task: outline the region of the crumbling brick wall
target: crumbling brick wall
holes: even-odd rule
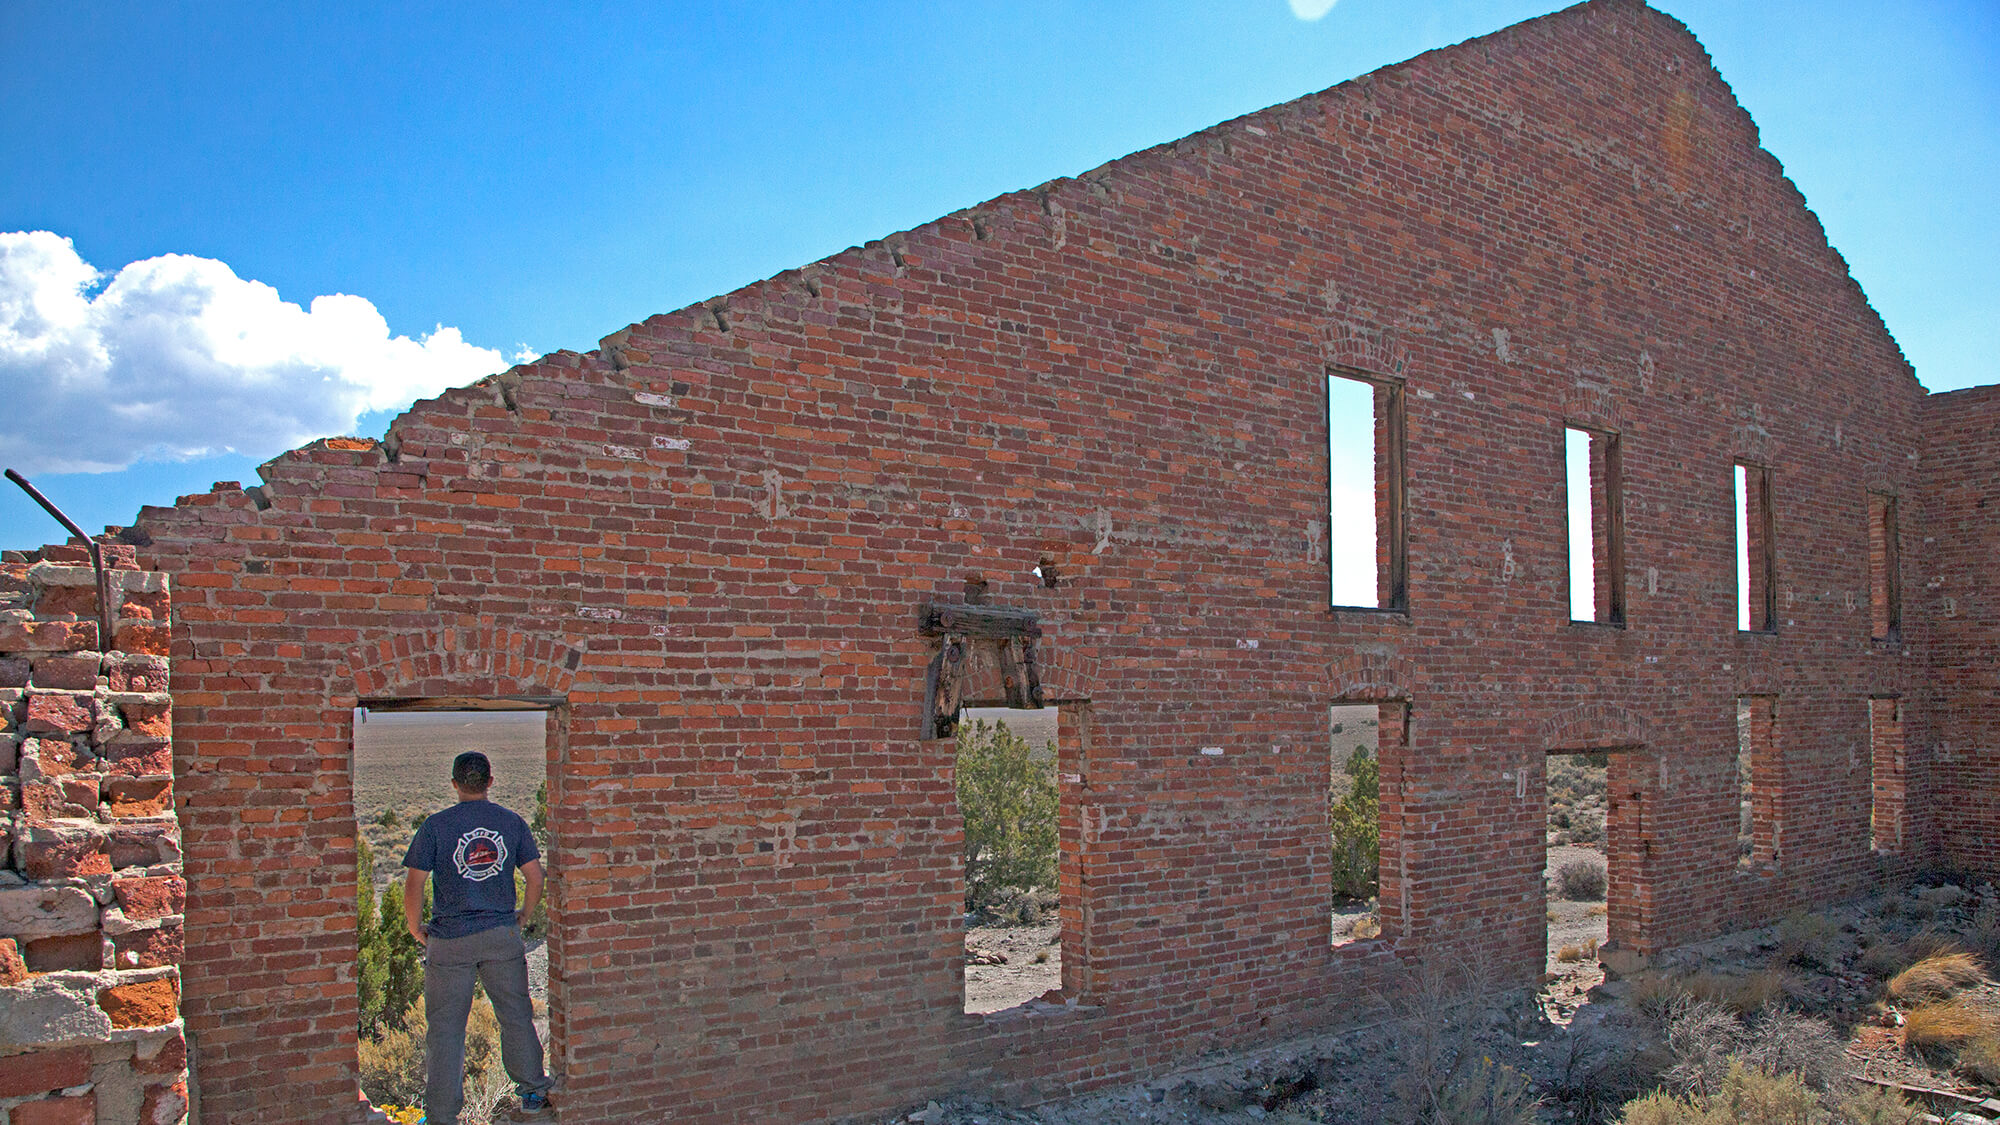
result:
[[[97,578],[86,548],[73,544],[0,560],[0,831],[0,1113],[12,1122],[57,1125],[172,1125],[187,1119],[187,1061],[178,1008],[184,884],[174,807],[167,651],[168,576],[138,569],[131,546],[105,546],[112,637],[101,636]]]
[[[1923,793],[1937,724],[1921,644],[1871,642],[1867,493],[1920,494],[1924,394],[1802,201],[1685,28],[1631,0],[1598,0],[848,252],[418,405],[377,442],[323,441],[267,464],[261,480],[146,511],[128,537],[175,582],[176,765],[190,876],[184,1006],[208,1125],[354,1117],[352,706],[370,700],[511,695],[551,701],[562,735],[551,748],[553,1050],[568,1124],[840,1120],[967,1087],[1029,1102],[1345,1019],[1422,958],[1483,966],[1495,984],[1532,983],[1544,964],[1544,762],[1552,751],[1610,750],[1613,952],[1629,958],[1879,885],[1938,855],[1930,803],[1910,801],[1908,846],[1880,855],[1869,846],[1871,697],[1907,698],[1909,785]],[[1046,681],[1063,714],[1064,982],[1059,1002],[966,1016],[952,744],[920,729],[934,640],[919,633],[918,606],[968,589],[1038,617]],[[1328,609],[1326,376],[1333,368],[1401,384],[1408,413],[1408,610]],[[1403,760],[1383,763],[1385,935],[1330,947],[1327,706],[1407,702]],[[1563,503],[1564,425],[1620,436],[1626,624],[1569,621]],[[1740,460],[1770,469],[1777,617],[1771,633],[1736,630],[1731,467]],[[1763,863],[1736,863],[1736,702],[1743,695],[1771,697],[1782,788],[1757,805],[1783,823]],[[1913,502],[1903,537],[1928,535]]]

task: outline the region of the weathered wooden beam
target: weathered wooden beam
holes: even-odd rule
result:
[[[919,634],[928,637],[956,634],[969,638],[999,639],[1022,638],[1039,638],[1041,631],[1036,614],[1031,610],[1009,607],[960,603],[926,603],[920,608]]]
[[[567,701],[563,696],[522,696],[476,697],[446,696],[397,699],[369,699],[360,701],[360,706],[369,711],[389,713],[400,712],[474,711],[517,711],[550,710],[564,705]]]

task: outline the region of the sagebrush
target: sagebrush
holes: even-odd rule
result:
[[[1057,876],[1058,830],[1058,791],[1053,746],[1041,754],[1001,723],[960,725],[957,743],[957,793],[964,826],[963,851],[966,911],[985,911],[1008,892],[1055,888]]]
[[[1377,895],[1380,851],[1379,814],[1380,784],[1379,760],[1365,745],[1357,745],[1344,764],[1345,784],[1329,786],[1329,815],[1332,850],[1332,892],[1336,899],[1366,899]]]

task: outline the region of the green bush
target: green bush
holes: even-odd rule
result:
[[[370,850],[365,841],[359,841],[357,861],[357,987],[359,1006],[359,1035],[364,1041],[401,1025],[403,1013],[423,995],[422,947],[409,935],[404,917],[400,882],[392,881],[383,886],[377,899],[372,883]],[[425,885],[424,918],[430,914],[430,891],[428,880]]]
[[[1343,794],[1335,787],[1329,790],[1329,813],[1332,847],[1332,892],[1336,898],[1367,899],[1378,892],[1379,851],[1379,763],[1364,745],[1357,745],[1344,766],[1348,781]]]
[[[989,725],[981,719],[969,727],[961,723],[957,741],[957,794],[964,827],[965,909],[974,912],[985,910],[1009,890],[1053,889],[1057,880],[1057,824],[1058,792],[1053,752],[1037,755],[1027,741],[1009,731],[1003,722]]]

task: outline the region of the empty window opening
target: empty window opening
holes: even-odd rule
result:
[[[1870,698],[1870,734],[1871,846],[1875,851],[1896,852],[1904,849],[1904,825],[1906,760],[1901,699],[1891,696]]]
[[[1407,708],[1402,702],[1375,704],[1341,704],[1330,707],[1327,803],[1330,845],[1330,941],[1335,946],[1392,935],[1400,921],[1400,777],[1407,745]]]
[[[1570,610],[1571,620],[1623,626],[1626,617],[1620,441],[1616,434],[1566,427],[1564,435]]]
[[[1762,466],[1739,463],[1734,466],[1735,528],[1737,582],[1737,623],[1739,631],[1774,632],[1777,626],[1773,507],[1771,503],[1769,469]]]
[[[1737,743],[1733,775],[1737,802],[1735,853],[1739,867],[1774,865],[1779,859],[1782,768],[1776,726],[1776,698],[1771,696],[1740,696],[1736,708]]]
[[[1547,903],[1546,971],[1586,989],[1603,978],[1596,954],[1607,938],[1609,874],[1607,855],[1609,754],[1602,752],[1550,754],[1546,760],[1545,878]]]
[[[1868,496],[1868,520],[1871,634],[1875,639],[1893,641],[1900,639],[1899,544],[1896,497],[1871,492]]]
[[[534,1023],[547,1057],[554,1058],[548,1027],[548,906],[555,876],[548,831],[548,771],[551,713],[543,710],[460,711],[422,709],[423,703],[399,701],[393,710],[357,708],[353,716],[353,798],[357,832],[357,980],[361,1077],[364,1094],[378,1107],[420,1105],[422,1078],[423,950],[408,933],[404,915],[402,859],[423,820],[458,801],[450,780],[454,757],[471,749],[487,754],[493,773],[488,799],[524,817],[536,841],[547,880],[539,907],[524,927]],[[467,1101],[513,1089],[500,1063],[497,1018],[481,987],[469,1021],[466,1084]],[[415,1087],[409,1085],[407,1055],[415,1051]],[[517,908],[524,888],[519,870],[514,873]],[[431,882],[426,880],[424,915],[429,916]]]
[[[964,837],[964,1011],[972,1014],[995,1012],[1045,997],[1063,987],[1064,961],[1065,896],[1075,896],[1074,879],[1066,880],[1062,841],[1061,735],[1059,709],[965,708],[961,713],[956,739],[956,784]]]
[[[1400,611],[1408,609],[1404,450],[1405,435],[1403,385],[1399,382],[1328,372],[1327,405],[1329,448],[1329,498],[1328,545],[1331,606],[1350,608],[1375,608]]]

